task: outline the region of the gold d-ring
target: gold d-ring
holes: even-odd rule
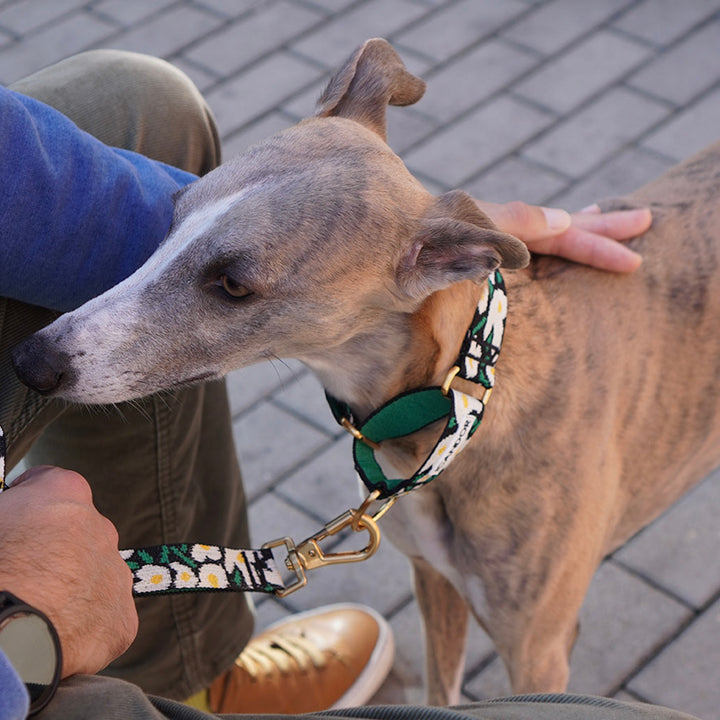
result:
[[[376,489],[369,493],[360,506],[360,507],[353,511],[354,515],[352,526],[354,531],[358,531],[360,523],[363,517],[367,515],[367,512],[371,504],[377,500],[381,492]],[[372,520],[376,522],[380,520],[400,496],[396,495],[392,495],[383,502],[380,506],[371,516]]]
[[[341,426],[358,440],[362,441],[376,451],[380,449],[380,445],[368,438],[353,425],[347,417],[343,417],[340,422]]]
[[[447,396],[449,392],[452,383],[455,377],[457,376],[461,369],[460,367],[456,365],[449,370],[441,387],[443,395]]]

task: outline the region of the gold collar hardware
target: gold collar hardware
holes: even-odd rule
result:
[[[363,442],[376,451],[380,449],[380,445],[366,437],[363,433],[355,427],[347,417],[343,417],[340,421],[340,425],[355,438]]]
[[[378,498],[380,494],[380,490],[373,490],[365,499],[358,509],[354,511],[354,518],[352,524],[353,530],[357,532],[360,528],[359,527],[360,520],[368,514],[367,510]],[[380,520],[400,496],[394,495],[385,500],[375,511],[372,515],[372,520],[376,523]]]
[[[448,372],[442,384],[441,388],[443,395],[447,396],[449,392],[452,383],[455,378],[460,371],[461,368],[455,364]]]
[[[451,388],[453,382],[461,369],[458,365],[454,365],[448,372],[441,386],[441,390],[443,395],[447,396]],[[486,405],[492,393],[493,389],[492,387],[485,389],[481,402]]]
[[[349,509],[326,524],[321,530],[297,544],[288,536],[264,543],[262,548],[286,547],[288,554],[285,560],[285,566],[296,575],[296,581],[282,590],[276,590],[275,594],[282,598],[307,585],[306,571],[324,566],[362,561],[372,556],[379,546],[381,534],[376,521],[385,514],[394,501],[394,497],[386,501],[372,516],[366,513],[369,505],[377,499],[378,491],[374,491],[365,500],[358,509]],[[369,537],[368,544],[359,550],[330,553],[322,549],[319,543],[347,528],[356,532],[367,531]]]

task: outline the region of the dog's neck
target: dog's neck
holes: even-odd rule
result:
[[[313,369],[329,394],[351,407],[356,420],[361,421],[392,397],[410,389],[440,385],[456,360],[465,334],[470,324],[483,288],[465,281],[433,294],[414,313],[384,312],[382,326],[370,332],[358,334],[338,348],[328,350],[322,357],[305,358],[305,362]]]
[[[442,385],[450,368],[455,365],[463,340],[474,315],[484,287],[465,281],[433,294],[412,314],[383,315],[386,322],[381,331],[356,336],[335,351],[329,350],[321,360],[305,360],[318,376],[329,394],[348,405],[356,422],[361,423],[373,412],[393,397],[407,390]],[[496,390],[488,406],[489,415],[485,423],[492,426],[479,436],[492,432],[494,440],[511,437],[527,402],[538,402],[539,385],[534,382],[532,368],[546,349],[542,326],[535,327],[533,310],[539,302],[551,318],[553,306],[552,299],[532,292],[533,281],[530,272],[523,270],[504,274],[510,309],[499,365]],[[436,424],[403,438],[383,442],[378,458],[383,466],[386,460],[395,471],[406,477],[416,471],[437,441],[440,425]],[[478,398],[484,394],[484,387],[460,380],[459,389]]]

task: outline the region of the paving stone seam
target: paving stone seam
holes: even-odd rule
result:
[[[650,700],[636,691],[623,686],[622,692],[627,694],[632,699],[637,702],[648,704],[652,704]]]
[[[216,16],[221,19],[227,20],[233,23],[240,21],[253,14],[261,3],[267,3],[267,0],[258,0],[255,5],[250,5],[243,11],[236,15],[230,15],[209,4],[202,2],[202,0],[190,0],[181,4],[185,6],[190,6]],[[293,3],[298,4],[298,0],[292,0]]]
[[[411,169],[414,176],[424,183],[430,183],[439,187],[445,192],[472,183],[481,176],[489,172],[508,159],[520,156],[524,148],[541,139],[546,132],[555,126],[556,121],[549,125],[549,128],[543,128],[517,144],[512,150],[478,168],[468,176],[463,178],[459,183],[449,184],[421,170]],[[462,117],[459,115],[426,136],[421,143],[414,144],[411,148],[404,150],[401,156],[406,156],[410,151],[418,148],[424,143],[430,141],[439,132],[443,131],[448,127],[455,124],[456,119],[463,119],[472,113],[463,112]],[[515,101],[532,106],[523,98],[519,98],[504,91],[499,91],[476,105],[472,110],[477,111],[485,104],[489,104],[502,97],[512,97]],[[547,166],[537,160],[535,164],[539,167],[560,176],[562,180],[575,181],[574,177],[568,176],[554,168]],[[478,129],[479,133],[483,129]]]
[[[696,607],[633,566],[629,566],[618,559],[611,557],[609,561],[654,589],[670,598],[690,611],[690,615],[684,620],[679,623],[673,631],[659,641],[651,651],[637,661],[634,667],[630,670],[617,687],[612,689],[609,695],[614,697],[619,691],[627,692],[637,697],[644,702],[652,702],[635,691],[629,690],[628,686],[657,658],[679,639],[697,622],[701,620],[707,610],[720,599],[720,588],[701,605]]]
[[[471,668],[466,668],[463,677],[463,681],[461,686],[463,694],[471,700],[475,702],[489,699],[481,693],[474,692],[467,687],[494,663],[499,659],[499,655],[496,650],[491,650],[481,661],[477,663]],[[475,621],[471,616],[471,622]]]
[[[692,101],[688,106],[677,106],[667,115],[656,122],[636,137],[623,144],[611,152],[605,154],[600,162],[584,173],[569,178],[571,184],[579,184],[585,181],[611,163],[629,149],[637,148],[654,156],[661,160],[668,160],[676,164],[677,159],[666,155],[659,151],[648,148],[643,145],[645,141],[664,126],[687,112],[690,107],[700,102],[706,97],[720,89],[720,79],[697,96]],[[537,160],[536,164],[547,171],[559,172]],[[554,198],[561,196],[566,190],[562,190],[548,197],[547,201],[552,202]],[[632,92],[645,96],[645,93],[639,93],[632,87]],[[477,179],[474,177],[464,182],[469,182]],[[656,102],[655,98],[649,98]]]
[[[699,612],[699,608],[686,599],[676,593],[671,589],[667,587],[647,573],[635,566],[626,562],[615,556],[611,556],[606,562],[609,562],[653,589],[658,592],[678,603],[693,613]]]
[[[670,122],[680,115],[691,110],[693,106],[703,101],[705,98],[714,93],[720,88],[720,77],[686,102],[679,104],[673,102],[665,98],[658,97],[646,90],[637,88],[631,85],[625,85],[626,88],[636,94],[660,104],[667,104],[671,111],[670,115],[663,119],[663,123]]]
[[[679,111],[683,111],[688,105],[694,103],[698,97],[705,93],[705,90],[701,91],[698,95],[690,99],[689,103],[678,104],[669,99],[644,88],[632,84],[632,78],[624,78],[618,86],[647,100],[660,105],[664,105],[671,113],[675,113]]]
[[[464,109],[445,122],[438,123],[437,119],[418,109],[417,113],[424,116],[436,126],[420,137],[411,144],[404,148],[403,155],[411,153],[429,141],[440,132],[444,132],[463,121],[467,117],[483,107],[502,97],[509,97],[516,101],[523,103],[555,118],[553,122],[525,141],[512,152],[520,152],[522,148],[542,138],[544,134],[550,133],[559,123],[570,119],[597,100],[597,96],[592,96],[582,101],[567,113],[559,113],[554,109],[516,92],[513,87],[528,78],[530,74],[522,75],[484,97],[474,104]],[[615,79],[602,88],[599,92],[604,92],[616,86],[623,86],[628,76],[637,71],[638,67],[634,66],[627,74]],[[495,165],[498,161],[494,161],[462,181],[469,182]],[[551,55],[533,69],[533,73],[557,58],[557,55]],[[432,84],[432,75],[436,73],[437,68],[433,68],[423,79]],[[630,88],[630,92],[636,92],[634,88]],[[555,173],[559,172],[551,168]]]
[[[653,50],[657,53],[663,54],[668,50],[668,46],[659,44],[641,36],[635,34],[620,27],[614,25],[610,28],[615,35],[623,39],[645,47],[650,50]],[[623,10],[622,15],[632,10],[645,0],[640,0],[632,6],[629,6]],[[614,22],[621,18],[615,17],[613,21]],[[676,41],[672,41],[673,46]]]
[[[511,42],[519,48],[537,55],[546,57],[546,65],[548,58],[552,60],[575,49],[594,35],[601,31],[609,31],[617,35],[626,35],[626,33],[618,30],[613,24],[625,14],[633,10],[646,0],[635,0],[619,9],[575,37],[566,44],[547,54],[523,43],[519,40],[508,38],[504,38],[509,42]],[[651,49],[658,50],[657,46],[644,39],[633,36],[623,38],[635,43],[644,45]],[[539,65],[524,76],[526,78],[537,72],[542,67]],[[542,3],[538,6],[538,10],[546,4]]]
[[[620,16],[645,0],[635,0],[635,2],[620,9],[604,20],[576,37],[565,45],[550,53],[546,54],[513,38],[505,37],[503,33],[508,29],[529,15],[535,10],[535,6],[531,6],[529,10],[507,21],[488,34],[479,37],[477,41],[442,61],[435,63],[425,79],[431,79],[432,75],[442,70],[476,49],[490,39],[496,39],[510,46],[536,56],[539,60],[538,64],[529,71],[520,75],[518,79],[507,85],[509,87],[541,71],[544,67],[575,48],[597,33],[602,30],[615,31],[611,24]],[[632,38],[633,42],[637,42],[636,38]],[[429,61],[433,61],[433,57],[429,57]]]
[[[291,404],[283,402],[282,397],[272,397],[268,400],[273,406],[292,416],[295,419],[307,425],[329,437],[335,442],[345,436],[345,431],[340,428],[337,432],[332,432],[328,430],[327,426],[316,420],[311,415],[304,415],[294,408]]]
[[[0,30],[8,34],[14,41],[19,42],[30,36],[39,29],[35,28],[30,32],[18,33],[6,26],[0,23]],[[10,9],[14,5],[19,5],[22,0],[11,0],[8,2],[0,3],[0,12]],[[85,8],[74,8],[67,11],[58,18],[57,18],[52,22],[56,22],[69,15],[85,10]],[[51,21],[43,24],[39,27],[47,27],[51,25]]]
[[[520,153],[523,147],[542,138],[543,134],[551,132],[558,123],[571,118],[596,100],[596,96],[592,96],[573,107],[569,113],[560,114],[555,110],[514,91],[514,87],[545,67],[601,29],[605,29],[621,36],[626,34],[609,25],[620,16],[641,4],[643,0],[638,0],[633,4],[627,6],[556,52],[549,54],[528,73],[520,75],[515,79],[454,116],[446,122],[438,124],[436,119],[419,109],[415,111],[437,125],[405,148],[402,155],[410,153],[429,141],[439,132],[447,130],[483,106],[504,95],[524,102],[556,117],[556,121],[524,142],[523,146],[515,149],[512,154]],[[646,99],[675,108],[675,112],[682,111],[684,107],[678,106],[664,98],[656,98],[652,94],[633,87],[628,81],[636,73],[697,31],[705,23],[720,17],[720,11],[698,23],[690,30],[662,48],[642,41],[648,48],[657,50],[598,91],[604,92],[613,87],[622,87]],[[448,59],[434,65],[423,78],[430,85],[433,76],[490,38],[494,38],[509,45],[514,45],[526,51],[531,49],[521,43],[503,38],[498,30]],[[472,182],[480,175],[491,170],[502,158],[480,169],[477,173],[463,180],[464,183]],[[669,115],[646,131],[643,136],[655,131],[661,124],[670,120]],[[716,86],[714,85],[693,99],[693,103],[698,101]],[[432,178],[424,175],[424,179],[446,187]],[[603,165],[598,165],[587,173],[595,172]],[[581,178],[569,177],[574,182],[579,182]],[[557,173],[555,168],[542,168]],[[505,25],[516,23],[517,17]],[[633,42],[639,41],[632,35]]]
[[[292,56],[326,71],[328,75],[336,69],[320,61],[314,57],[303,53],[293,47],[306,37],[321,30],[325,26],[336,20],[339,16],[346,14],[368,2],[368,0],[358,0],[337,13],[318,18],[317,22],[310,25],[302,31],[274,46],[269,50],[236,69],[230,74],[218,76],[215,70],[197,61],[192,61],[183,57],[183,61],[190,62],[196,67],[218,78],[217,82],[207,87],[205,93],[215,89],[223,84],[231,82],[241,75],[279,51],[284,51]],[[453,0],[453,2],[436,8],[424,3],[415,3],[421,6],[428,8],[428,12],[416,19],[409,22],[396,30],[392,35],[404,32],[415,24],[424,20],[434,14],[462,1],[463,0]],[[219,29],[215,29],[196,39],[179,49],[167,58],[171,61],[175,57],[183,56],[199,42],[203,42]],[[326,10],[313,4],[296,0],[290,0],[296,5],[310,8],[315,11],[326,12]],[[283,104],[305,90],[311,85],[307,84],[302,90],[283,100]],[[251,13],[252,9],[240,17],[245,18]],[[236,22],[239,18],[233,18],[232,23]]]
[[[264,392],[256,397],[253,402],[243,407],[230,415],[233,423],[240,419],[252,411],[254,407],[270,400],[273,396],[286,390],[296,382],[307,376],[312,372],[308,369],[304,368],[294,371],[280,359],[280,364],[284,365],[285,371],[292,374],[282,375],[278,370],[278,377],[277,384],[271,386]]]
[[[328,19],[336,19],[340,16],[353,10],[365,3],[368,0],[355,0],[339,10],[328,10],[328,8],[320,4],[315,3],[311,0],[290,0],[296,5],[305,7],[312,10],[318,11],[325,14]]]
[[[611,689],[608,695],[613,696],[622,691],[629,692],[628,687],[638,675],[677,640],[700,618],[700,614],[696,613],[678,625],[675,630],[666,637],[659,640],[653,649],[644,656],[640,658],[617,686]]]
[[[120,24],[111,16],[97,10],[95,6],[99,0],[94,0],[83,5],[69,9],[57,16],[25,32],[18,33],[0,24],[1,29],[11,34],[18,43],[23,42],[65,20],[75,15],[92,17],[113,26],[119,33],[125,32],[129,29]],[[174,6],[163,6],[143,20],[151,19],[163,13]],[[0,12],[10,8],[13,4],[20,5],[24,0],[17,0],[0,6]],[[187,4],[179,1],[177,6],[184,6]],[[112,33],[109,37],[113,37]]]
[[[279,50],[283,50],[292,56],[326,71],[325,76],[319,80],[326,81],[334,69],[320,62],[316,59],[297,50],[292,46],[302,41],[304,37],[316,32],[336,18],[335,16],[319,19],[317,23],[310,26],[303,31],[237,69],[230,74],[218,77],[216,70],[184,56],[197,41],[195,40],[167,57],[171,61],[181,56],[184,61],[218,79],[203,90],[205,94],[233,81],[238,77]],[[447,61],[436,63],[427,77],[431,81],[431,74],[446,66],[450,61],[459,59],[465,54],[495,36],[497,32],[517,21],[533,10],[535,6],[529,6],[527,10],[485,36],[481,40],[462,50]],[[403,50],[401,43],[395,44],[393,39],[437,12],[441,12],[463,1],[455,1],[439,7],[387,34],[386,38],[402,52]],[[280,106],[275,106],[261,115],[254,117],[228,134],[227,140],[241,133],[278,110]],[[288,104],[318,83],[319,79],[314,79],[283,99],[280,104]],[[426,57],[414,50],[405,47],[408,52],[434,62],[434,59]],[[429,139],[436,129],[418,140],[412,147]],[[345,9],[350,11],[368,1],[361,0]],[[199,39],[203,41],[218,29],[214,29]],[[436,126],[437,122],[433,117],[427,116]],[[445,126],[441,123],[438,129]],[[416,111],[422,116],[422,111]]]
[[[204,89],[204,94],[216,89],[226,83],[231,83],[239,77],[263,62],[273,55],[279,52],[291,52],[290,44],[298,42],[309,33],[316,32],[329,22],[329,18],[319,18],[317,23],[311,25],[303,31],[289,38],[285,42],[272,45],[269,50],[260,54],[256,57],[227,74],[217,75],[217,71],[197,61],[193,61],[194,65],[218,78],[216,82]],[[196,46],[211,38],[213,34],[225,29],[224,27],[216,27],[203,35],[199,35],[191,41],[166,57],[171,63],[173,59],[182,58],[186,62],[190,60],[184,56]],[[312,58],[302,56],[302,60],[323,69],[328,69]],[[233,18],[230,24],[237,24],[239,19]],[[299,53],[291,53],[297,57]],[[249,15],[243,15],[243,19]]]
[[[655,48],[664,54],[672,49],[683,40],[702,29],[704,25],[714,21],[720,16],[720,10],[716,10],[711,14],[699,20],[684,33],[666,44],[658,43],[652,41],[635,34],[631,31],[623,28],[616,28],[617,32],[636,42],[643,43]],[[637,0],[636,5],[642,4],[645,0]]]
[[[42,23],[28,31],[19,33],[4,25],[0,24],[0,30],[9,35],[15,44],[20,44],[31,38],[35,35],[51,28],[55,25],[73,16],[79,15],[93,17],[97,19],[97,15],[91,11],[90,7],[78,7],[70,9],[46,22]],[[111,19],[107,19],[103,17],[101,22],[106,22],[115,28],[119,28],[117,22]],[[8,8],[0,7],[0,11]],[[108,37],[112,37],[112,31],[111,31]]]
[[[214,77],[215,81],[203,89],[204,95],[234,81],[280,52],[284,53],[324,71],[329,74],[330,69],[313,57],[303,54],[292,48],[291,44],[302,40],[306,34],[315,32],[328,22],[327,18],[317,20],[318,24],[309,26],[306,30],[291,37],[286,42],[272,46],[269,50],[258,55],[251,60],[227,74],[221,74],[214,68],[186,55],[195,46],[209,39],[219,29],[216,28],[201,36],[166,57],[169,62],[179,59]],[[282,100],[283,104],[290,98],[300,93],[296,93]],[[308,84],[299,92],[304,91],[310,85]],[[275,107],[269,111],[274,111]]]
[[[571,175],[537,159],[523,158],[524,161],[531,162],[538,168],[551,173],[570,184],[578,184],[587,180],[630,148],[642,145],[643,141],[688,109],[684,107],[679,107],[667,101],[662,102],[645,92],[639,92],[634,88],[626,86],[623,81],[617,81],[605,87],[601,92],[606,92],[616,87],[622,88],[636,95],[668,107],[669,113],[651,125],[639,135],[620,145],[614,150],[604,154],[601,160],[586,171],[577,175]],[[510,152],[478,169],[475,173],[463,179],[462,184],[470,184],[510,158],[521,156],[524,150],[555,130],[561,122],[570,120],[597,100],[597,97],[591,97],[581,103],[566,115],[558,116],[555,121],[520,143]],[[548,113],[548,109],[523,96],[515,94],[511,91],[501,91],[495,95],[510,97],[516,101],[524,103]],[[711,94],[720,84],[720,80],[693,99],[692,105],[699,102],[707,95]],[[449,189],[444,183],[426,175],[423,179]],[[549,201],[564,194],[567,187],[547,197]],[[674,160],[657,151],[651,151],[659,158]],[[436,131],[434,131],[421,142],[426,142]],[[480,104],[473,109],[478,110]],[[452,123],[456,122],[454,117]]]
[[[270,481],[262,487],[255,491],[247,491],[246,495],[248,504],[257,500],[262,496],[268,493],[273,493],[279,485],[310,462],[315,456],[325,452],[337,442],[336,438],[327,437],[325,441],[308,453],[303,455],[293,464],[272,477]],[[295,503],[291,503],[294,507],[298,507]]]
[[[428,3],[418,2],[411,0],[410,1],[422,7],[426,7],[428,12],[410,21],[405,25],[391,33],[385,38],[392,42],[391,38],[400,34],[408,31],[421,24],[430,20],[434,17],[444,12],[465,1],[463,0],[449,0],[441,5],[434,6]],[[414,53],[420,57],[432,61],[432,59],[422,54],[415,50]]]
[[[416,26],[426,22],[435,15],[440,14],[465,0],[456,0],[437,7],[436,11],[417,18],[401,28],[396,29],[393,33],[388,34],[387,38],[400,53],[408,52],[432,64],[432,68],[424,79],[428,79],[434,74],[471,53],[492,38],[503,39],[500,34],[516,23],[530,15],[535,11],[536,7],[531,5],[525,10],[489,31],[476,37],[475,41],[463,47],[455,53],[440,61],[431,55],[427,55],[416,49],[403,45],[402,39],[394,40],[399,36],[411,30]],[[535,50],[533,54],[539,54]]]
[[[277,487],[268,493],[269,494],[281,500],[317,523],[318,531],[326,523],[333,519],[318,512],[314,512],[311,508],[301,505],[289,495],[284,493],[280,488]],[[323,549],[331,551],[344,541],[345,536],[336,536],[323,541]],[[339,515],[349,508],[339,508],[335,516]],[[292,539],[299,543],[303,538],[296,537]]]
[[[158,8],[140,20],[126,26],[118,23],[116,19],[111,15],[105,13],[96,6],[101,4],[103,0],[90,0],[84,8],[77,8],[76,10],[83,10],[91,14],[115,25],[123,32],[128,32],[141,26],[165,13],[178,8],[191,8],[214,16],[221,20],[225,20],[229,19],[236,20],[241,16],[231,18],[215,8],[190,0],[174,0],[176,1]],[[242,16],[243,16],[253,11],[250,7]]]

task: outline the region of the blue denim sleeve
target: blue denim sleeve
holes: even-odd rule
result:
[[[29,697],[26,687],[4,653],[0,649],[0,720],[24,720],[27,716],[29,708]]]
[[[142,264],[164,238],[171,222],[174,192],[196,179],[193,175],[132,152],[109,147],[76,127],[69,119],[46,105],[0,87],[0,167],[2,171],[2,191],[0,195],[0,295],[56,310],[70,310],[121,281]]]

